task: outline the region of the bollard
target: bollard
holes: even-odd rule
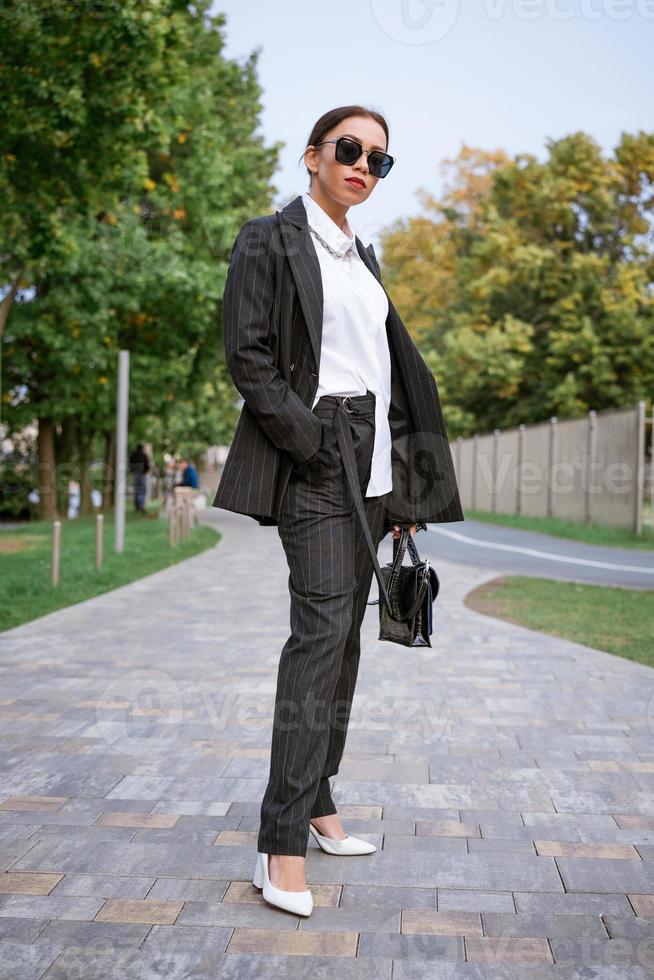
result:
[[[98,570],[101,568],[103,560],[103,513],[96,514],[96,569]]]
[[[53,521],[53,542],[52,553],[51,576],[53,586],[57,586],[59,581],[60,554],[61,524],[60,520]]]

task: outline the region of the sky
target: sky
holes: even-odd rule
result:
[[[379,181],[368,201],[350,208],[347,221],[365,244],[378,241],[378,233],[399,220],[422,213],[419,190],[436,196],[444,188],[440,162],[457,156],[464,144],[486,150],[502,149],[511,155],[525,151],[546,159],[546,141],[584,130],[610,155],[622,131],[654,130],[654,0],[369,0],[285,0],[280,4],[259,0],[219,0],[212,9],[226,16],[224,56],[242,62],[256,49],[260,49],[257,74],[263,90],[260,132],[266,143],[284,142],[274,179],[276,209],[309,188],[304,165],[298,163],[315,120],[330,108],[356,102],[383,112],[391,130],[388,151],[398,159],[389,175]]]

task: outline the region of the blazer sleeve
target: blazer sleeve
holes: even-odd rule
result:
[[[235,385],[263,431],[278,448],[288,452],[297,464],[313,456],[320,446],[322,426],[320,421],[284,379],[275,365],[269,338],[275,291],[275,257],[266,226],[255,218],[245,222],[233,245],[222,305],[223,332],[227,366]]]

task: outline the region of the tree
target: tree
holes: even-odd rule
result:
[[[464,148],[454,167],[455,180],[440,200],[425,198],[425,207],[437,216],[411,220],[384,240],[384,261],[390,265],[386,278],[411,284],[415,303],[406,298],[406,322],[425,349],[425,356],[442,382],[448,423],[454,435],[543,420],[553,413],[564,419],[594,408],[625,405],[651,394],[654,372],[652,215],[654,170],[654,135],[641,132],[636,135],[623,134],[612,156],[606,159],[592,138],[581,132],[547,143],[548,157],[543,163],[530,154],[518,154],[513,161],[500,153],[490,155]]]
[[[88,505],[87,464],[95,451],[112,458],[117,350],[126,346],[131,352],[130,419],[134,440],[157,432],[161,449],[174,448],[171,433],[187,432],[195,445],[224,429],[221,407],[233,423],[235,391],[227,385],[219,334],[220,304],[231,246],[239,228],[253,208],[265,208],[271,197],[270,180],[278,148],[265,148],[254,132],[258,122],[260,90],[255,76],[256,54],[243,67],[221,57],[223,16],[209,17],[207,1],[189,8],[177,3],[111,2],[81,10],[73,42],[65,5],[37,21],[35,37],[23,40],[14,58],[38,59],[39,42],[52,71],[59,72],[56,122],[48,117],[31,140],[20,141],[20,119],[29,116],[30,106],[21,89],[14,95],[12,159],[3,174],[23,223],[15,219],[11,246],[0,249],[6,282],[18,269],[26,287],[18,295],[4,342],[4,401],[14,430],[36,416],[40,421],[45,515],[55,513],[55,471],[75,458],[82,485],[82,506]],[[33,158],[53,140],[57,143],[72,78],[77,81],[75,111],[64,141],[66,164],[55,166],[51,179]],[[33,201],[21,175],[24,165],[42,189]],[[141,54],[132,65],[127,47],[133,34]],[[108,56],[115,48],[130,67],[126,73]],[[115,133],[119,151],[110,148],[108,167],[103,152]],[[51,52],[65,50],[67,66]],[[185,427],[171,423],[177,414]]]

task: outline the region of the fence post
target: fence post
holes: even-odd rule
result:
[[[597,420],[597,414],[595,410],[589,410],[588,415],[587,440],[587,459],[585,471],[585,483],[584,492],[585,512],[584,519],[587,524],[592,522],[592,499],[591,495],[592,473],[592,465],[594,461],[594,451],[596,442]]]
[[[59,581],[60,555],[61,525],[61,521],[57,519],[53,523],[52,561],[51,566],[51,578],[53,586],[57,586]]]
[[[654,397],[651,404],[652,412],[650,422],[651,426],[650,445],[650,460],[649,477],[650,499],[650,508],[649,523],[650,527],[654,528]]]
[[[554,449],[557,432],[557,426],[558,418],[555,416],[550,417],[548,452],[548,481],[547,504],[547,517],[554,517],[553,475],[553,468],[555,460],[555,453]]]
[[[175,503],[172,503],[168,510],[168,540],[169,546],[174,546],[176,543],[176,524]]]
[[[103,560],[103,513],[96,514],[96,569],[100,570]]]
[[[638,400],[637,411],[636,469],[635,515],[634,519],[636,536],[642,534],[645,463],[645,400]]]
[[[496,427],[493,431],[492,454],[492,465],[491,512],[496,514],[497,506],[497,481],[498,459],[498,447],[500,430]]]
[[[473,436],[473,457],[472,466],[471,489],[471,509],[476,509],[476,491],[477,477],[478,455],[478,446],[479,436],[476,432]]]
[[[522,478],[521,469],[524,452],[524,443],[526,427],[524,423],[518,425],[518,461],[517,468],[518,478],[516,486],[516,514],[521,515],[521,508],[522,488],[521,484]]]

